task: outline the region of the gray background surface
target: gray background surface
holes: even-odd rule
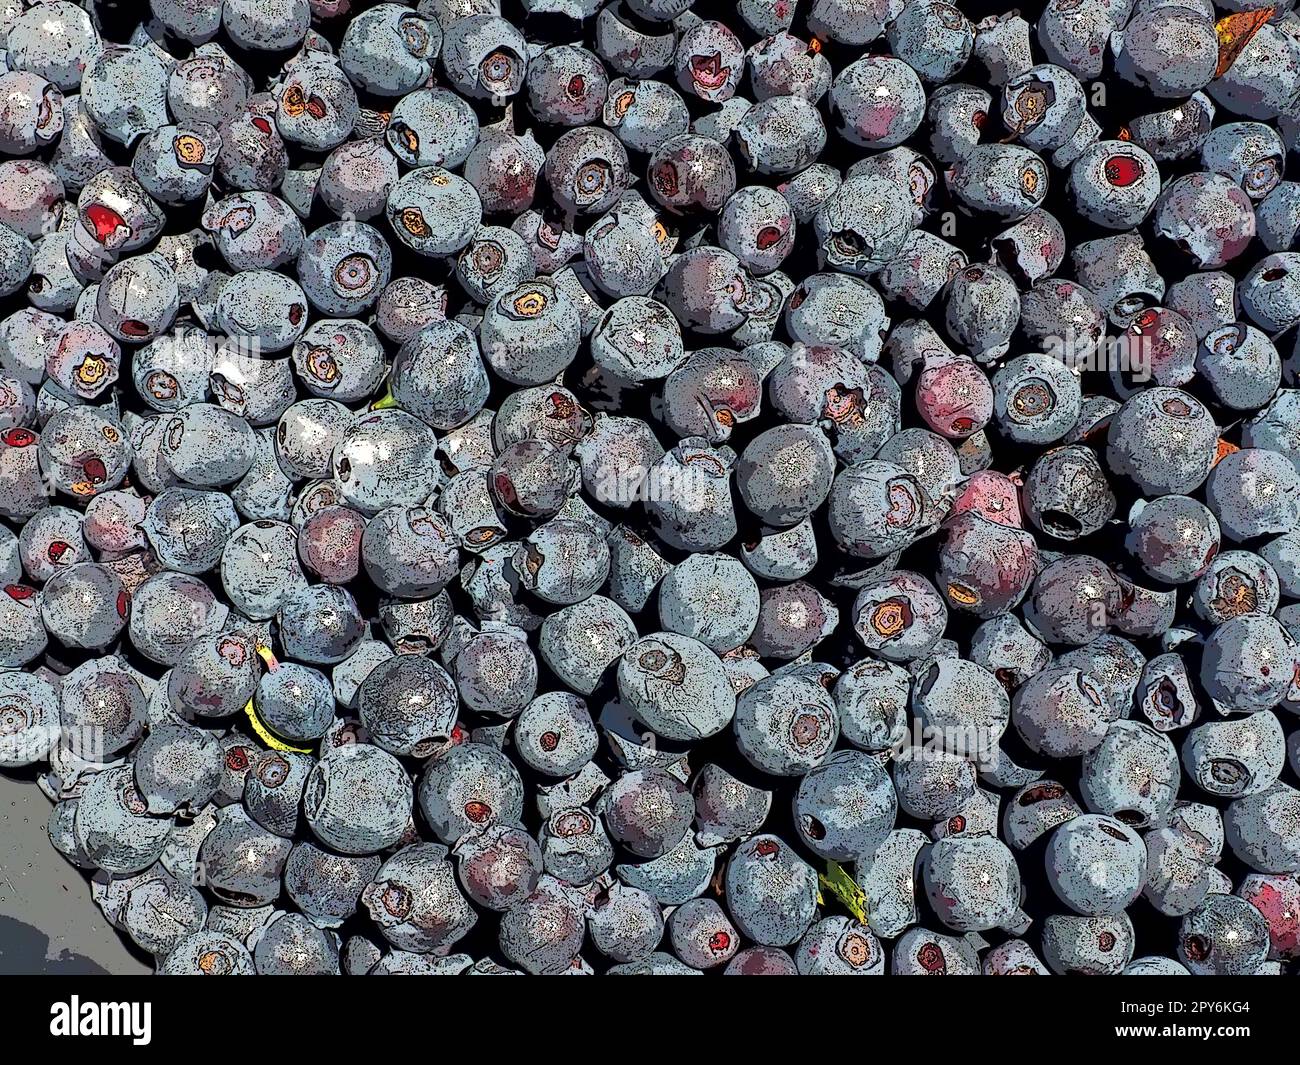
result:
[[[7,776],[0,772],[0,974],[86,973],[143,974],[151,969],[130,950],[93,902],[87,877],[55,851],[45,831],[51,805],[30,778]]]

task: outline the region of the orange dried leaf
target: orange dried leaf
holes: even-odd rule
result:
[[[1259,29],[1272,18],[1276,11],[1272,6],[1255,10],[1238,12],[1226,16],[1217,22],[1215,27],[1219,45],[1219,55],[1215,77],[1220,77],[1228,70]]]

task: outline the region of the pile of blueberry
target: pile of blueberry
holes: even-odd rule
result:
[[[0,0],[0,765],[48,794],[52,845],[87,875],[105,916],[164,973],[1255,974],[1295,969],[1300,943],[1300,387],[1300,180],[1300,29],[1293,0],[1049,0],[1015,12],[933,0],[419,0],[418,4],[348,0]]]

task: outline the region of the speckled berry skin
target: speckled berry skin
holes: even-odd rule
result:
[[[728,864],[726,874],[727,893],[731,915],[740,930],[755,941],[770,946],[792,945],[805,933],[815,913],[816,881],[811,867],[802,861],[779,836],[761,835],[749,840],[739,848]]]
[[[1048,877],[1060,899],[1077,912],[1090,916],[1117,913],[1130,903],[1141,888],[1146,866],[1145,850],[1136,834],[1117,820],[1103,816],[1090,814],[1077,817],[1056,829],[1050,841],[1046,855]],[[1080,861],[1087,854],[1093,865]]]
[[[871,757],[861,752],[843,751],[837,753],[802,777],[794,802],[795,824],[803,843],[820,856],[840,861],[854,860],[874,852],[893,826],[898,806],[892,784]]]

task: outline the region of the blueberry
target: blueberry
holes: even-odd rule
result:
[[[130,613],[130,595],[115,571],[100,563],[84,562],[60,570],[48,580],[40,598],[41,619],[47,631],[65,646],[91,650],[102,649],[112,642],[125,627]]]
[[[690,557],[670,573],[659,587],[659,619],[666,629],[700,640],[718,654],[740,645],[750,637],[758,620],[760,605],[758,588],[753,579],[736,560],[724,555],[697,554]]]
[[[815,50],[805,41],[782,30],[763,39],[749,49],[747,56],[751,80],[756,98],[762,100],[778,96],[797,95],[814,104],[829,90],[832,78],[832,69],[827,59],[819,50]]]
[[[422,597],[436,594],[456,576],[458,563],[455,539],[449,525],[435,512],[424,507],[391,507],[380,512],[365,527],[360,539],[360,556],[368,574],[378,587],[390,594],[405,597]]]
[[[1274,336],[1290,328],[1300,321],[1300,256],[1290,251],[1266,256],[1257,263],[1238,284],[1238,295],[1244,311],[1261,329]]]
[[[1216,625],[1239,615],[1252,612],[1268,614],[1276,610],[1280,594],[1278,578],[1269,563],[1259,556],[1247,551],[1231,550],[1218,553],[1197,582],[1193,594],[1193,605],[1198,615],[1206,621]]]
[[[911,680],[906,670],[898,665],[868,657],[847,668],[835,682],[833,692],[844,738],[855,746],[867,751],[882,751],[890,749],[905,732]]]
[[[795,825],[805,846],[820,856],[839,861],[853,861],[874,853],[893,827],[897,809],[897,801],[888,775],[875,759],[861,752],[840,751],[828,758],[801,778],[793,803]]]
[[[716,654],[699,640],[672,632],[664,632],[642,638],[624,651],[618,666],[619,695],[653,731],[667,739],[690,740],[715,735],[730,722],[736,709],[735,695],[725,680],[722,665]]]
[[[748,840],[738,848],[727,863],[725,881],[728,908],[739,930],[755,942],[767,946],[784,946],[793,944],[804,935],[814,918],[817,892],[816,877],[812,869],[778,836],[760,835]]]
[[[1130,527],[1125,544],[1150,577],[1171,584],[1183,584],[1203,574],[1218,552],[1220,541],[1219,523],[1212,512],[1200,502],[1183,495],[1162,495],[1145,503],[1130,516]]]
[[[437,21],[423,13],[416,13],[397,3],[383,3],[370,10],[358,13],[348,24],[338,53],[342,69],[353,82],[366,91],[382,96],[399,96],[415,90],[430,77],[443,42],[443,32]]]
[[[1245,877],[1238,886],[1236,893],[1257,909],[1263,915],[1268,927],[1271,947],[1269,956],[1289,957],[1294,955],[1295,949],[1293,938],[1295,921],[1291,907],[1300,884],[1292,877],[1257,874],[1250,874]]]
[[[365,513],[373,514],[394,505],[416,505],[425,501],[440,478],[440,471],[432,460],[434,433],[427,425],[404,411],[392,409],[374,411],[357,417],[345,430],[334,450],[333,474],[343,500]]]
[[[1284,251],[1293,243],[1300,228],[1300,182],[1280,182],[1263,200],[1256,212],[1257,228],[1261,240],[1271,252]]]
[[[1145,877],[1146,865],[1145,848],[1137,835],[1117,819],[1100,815],[1087,814],[1078,816],[1054,830],[1045,855],[1048,878],[1058,897],[1076,912],[1095,917],[1119,913],[1139,894]]]
[[[218,741],[208,732],[180,724],[151,727],[134,752],[136,785],[152,814],[167,815],[178,812],[191,816],[198,813],[214,796],[219,784],[221,753]]]
[[[547,603],[564,606],[585,600],[604,584],[609,572],[609,549],[597,529],[584,523],[556,518],[540,526],[521,543],[514,555],[514,567],[522,586]]]
[[[664,140],[688,132],[690,117],[681,95],[669,85],[653,80],[639,81],[618,77],[609,83],[601,119],[629,149],[648,153]]]
[[[805,576],[816,566],[819,556],[812,519],[806,519],[797,525],[781,530],[764,527],[758,540],[741,544],[741,560],[748,569],[758,576],[773,580],[795,580]]]
[[[588,927],[596,949],[614,962],[639,961],[650,954],[663,938],[664,918],[657,902],[640,889],[617,884],[596,900],[588,920]]]
[[[448,255],[465,247],[481,222],[481,201],[470,182],[437,166],[427,166],[410,171],[394,184],[388,196],[386,214],[388,221],[399,241],[419,254],[432,257]]]
[[[526,76],[530,110],[540,121],[570,127],[583,126],[595,121],[601,114],[609,84],[603,65],[595,55],[583,48],[575,46],[561,46],[547,49],[530,62]]]
[[[328,750],[309,773],[303,793],[303,809],[308,825],[319,840],[331,849],[347,854],[360,855],[374,854],[396,844],[406,832],[412,805],[412,787],[406,771],[394,757],[378,748],[363,743]]]
[[[660,142],[650,154],[646,172],[646,181],[652,195],[663,206],[673,211],[682,212],[696,209],[718,212],[736,189],[736,169],[730,154],[717,142],[696,134],[681,134]]]
[[[1110,423],[1107,439],[1107,458],[1111,469],[1130,477],[1145,494],[1184,494],[1197,488],[1207,477],[1215,459],[1218,429],[1206,408],[1193,397],[1176,389],[1156,387],[1146,389],[1125,401]]]
[[[31,517],[20,533],[18,543],[22,564],[29,578],[41,584],[62,567],[89,560],[90,554],[83,536],[83,519],[81,514],[65,507],[51,506],[42,509]]]
[[[578,697],[567,693],[551,692],[534,698],[518,717],[514,729],[514,741],[520,757],[533,769],[548,776],[561,777],[572,775],[588,763],[597,750],[598,736],[585,703]]]
[[[1216,100],[1230,110],[1262,118],[1279,117],[1279,125],[1284,122],[1286,94],[1294,90],[1298,74],[1294,48],[1276,27],[1251,20],[1248,15],[1237,13],[1234,17],[1237,21],[1238,37],[1233,43],[1235,57],[1232,66],[1208,88]]]
[[[1120,77],[1161,97],[1185,98],[1211,81],[1215,74],[1219,48],[1212,18],[1191,8],[1156,6],[1137,13],[1115,42],[1116,70]]]
[[[1271,711],[1262,711],[1243,718],[1208,722],[1192,730],[1183,748],[1183,760],[1188,772],[1202,789],[1210,794],[1234,798],[1263,791],[1276,781],[1285,764],[1284,734],[1277,718]]]
[[[1180,958],[1195,975],[1221,975],[1254,974],[1267,957],[1269,945],[1268,926],[1260,912],[1243,899],[1227,894],[1210,894],[1199,908],[1183,919],[1179,931],[1178,953]]]
[[[980,127],[985,123],[992,108],[993,98],[989,92],[976,85],[955,83],[937,87],[930,96],[927,112],[927,118],[932,128],[929,144],[932,154],[938,161],[948,165],[954,164],[978,144],[981,136]]]
[[[1081,791],[1085,804],[1095,812],[1107,814],[1136,827],[1161,823],[1173,805],[1179,782],[1177,754],[1171,742],[1162,734],[1140,722],[1121,720],[1113,723],[1099,745],[1084,756]]]
[[[948,605],[987,618],[999,616],[1021,601],[1028,590],[1040,564],[1038,552],[1029,534],[995,519],[1000,512],[992,511],[994,518],[985,517],[974,509],[957,512],[947,527],[947,539],[940,548],[938,573]],[[998,558],[998,565],[991,567],[983,561],[990,557]]]
[[[716,765],[703,766],[692,784],[696,810],[697,838],[700,843],[706,845],[737,840],[756,832],[765,821],[771,805],[771,793],[744,784]]]
[[[794,674],[770,676],[745,689],[736,701],[734,728],[737,745],[747,760],[762,771],[779,776],[801,776],[822,762],[833,749],[839,730],[838,714],[833,699],[817,681]]]
[[[567,293],[546,280],[525,281],[516,289],[502,293],[488,308],[480,333],[480,340],[486,360],[496,374],[517,385],[537,385],[552,379],[569,364],[575,356],[580,339],[580,329],[576,308]]]
[[[537,886],[543,870],[543,858],[538,844],[520,828],[497,824],[477,833],[470,833],[463,837],[454,850],[458,863],[458,878],[465,891],[473,901],[495,911],[503,911],[532,894]]]
[[[570,806],[552,811],[543,826],[539,838],[546,872],[567,884],[588,884],[610,867],[614,857],[613,846],[604,828],[603,822],[583,806]]]
[[[1226,710],[1257,711],[1270,709],[1285,697],[1295,671],[1296,650],[1294,641],[1284,627],[1268,615],[1247,612],[1228,619],[1214,629],[1206,639],[1199,678],[1210,696]]]
[[[730,542],[738,530],[730,489],[731,474],[734,455],[729,450],[717,451],[700,437],[687,437],[655,464],[648,475],[657,490],[646,501],[650,522],[660,540],[674,547],[692,551],[716,549]]]
[[[297,274],[303,290],[314,307],[324,314],[343,316],[356,315],[370,307],[387,284],[391,273],[391,251],[385,238],[374,228],[363,222],[327,224],[307,236],[297,259]]]
[[[735,136],[739,153],[746,165],[759,174],[787,177],[799,173],[815,161],[826,145],[827,133],[820,113],[811,101],[799,93],[769,96],[747,110],[736,127]]]
[[[1027,943],[1021,939],[1011,939],[990,950],[983,961],[982,971],[984,975],[1050,975],[1049,971]]]
[[[1239,542],[1268,534],[1277,535],[1291,530],[1300,514],[1300,474],[1285,456],[1271,450],[1248,448],[1225,455],[1210,474],[1206,487],[1206,501],[1227,536]]]
[[[11,704],[0,761],[33,769],[55,806],[50,840],[92,883],[104,914],[167,972],[588,973],[587,931],[608,973],[880,973],[890,939],[893,973],[1273,973],[1291,955],[1295,744],[1279,711],[1298,707],[1295,400],[1296,196],[1285,175],[1300,67],[1289,13],[1214,12],[1205,0],[1051,2],[1036,16],[971,17],[938,0],[813,0],[801,21],[787,2],[739,0],[735,20],[705,18],[684,0],[528,0],[504,15],[493,0],[426,0],[344,13],[340,0],[155,0],[151,22],[117,35],[75,4],[1,2],[0,291],[21,303],[0,330],[0,686]],[[816,913],[817,877],[774,831],[773,801],[802,854],[847,864],[866,901],[864,922]],[[1049,884],[1069,910],[1025,934],[1016,852],[1043,837]],[[1133,955],[1136,894],[1178,932],[1179,958]],[[485,912],[498,912],[498,961],[453,953]],[[1153,96],[1105,123],[1102,91]],[[1225,842],[1249,873],[1236,888],[1221,867]],[[944,933],[921,926],[917,878]],[[1210,802],[1178,801],[1182,772]]]
[[[1014,856],[1001,842],[989,836],[956,835],[942,839],[930,846],[923,859],[922,872],[926,892],[936,913],[947,927],[964,932],[976,932],[1023,921],[1024,917],[1019,912],[1021,890],[1020,876]]]
[[[603,673],[637,638],[636,628],[623,609],[612,600],[598,595],[550,614],[541,626],[539,648],[542,659],[565,684],[575,691],[588,694],[595,690]]]
[[[376,304],[375,322],[378,330],[395,343],[403,344],[425,327],[445,318],[446,304],[446,289],[415,277],[400,277],[392,280],[380,294]],[[334,377],[326,370],[311,369],[311,376],[319,379],[327,388]],[[309,328],[305,337],[314,331],[321,332],[329,325],[342,326],[343,322],[320,322]],[[373,331],[356,323],[348,322],[355,329],[362,328],[373,337]],[[372,384],[378,382],[381,372]]]
[[[1033,751],[1053,757],[1080,756],[1100,743],[1114,714],[1094,679],[1077,669],[1067,666],[1048,666],[1029,678],[1017,689],[1012,705],[1011,720],[1020,736]]]
[[[630,183],[627,153],[621,141],[607,131],[594,126],[569,130],[560,136],[546,156],[544,174],[554,196],[559,204],[579,213],[600,213],[609,209]]]
[[[831,268],[858,275],[873,274],[899,254],[911,230],[911,209],[908,194],[887,178],[871,174],[846,180],[821,203],[813,221],[821,259]]]
[[[975,34],[973,25],[957,8],[939,0],[921,0],[905,4],[897,18],[886,26],[886,35],[892,51],[911,66],[927,82],[938,83],[947,81],[956,75],[967,62],[973,49]]]
[[[625,863],[614,866],[614,873],[624,883],[646,893],[662,906],[674,906],[699,897],[707,888],[713,875],[718,851],[716,847],[700,848],[688,832],[677,845],[657,858],[636,864]]]
[[[522,632],[516,629],[498,627],[481,632],[468,641],[455,657],[452,670],[461,697],[471,709],[506,717],[514,717],[531,701],[536,692],[538,672],[535,656]]]
[[[864,558],[880,558],[909,545],[925,527],[929,503],[917,481],[896,464],[874,461],[864,461],[848,467],[835,477],[828,499],[828,518],[832,534],[843,549]]]
[[[457,885],[454,870],[445,846],[429,843],[417,843],[401,848],[381,865],[361,894],[361,901],[387,941],[398,949],[425,952],[450,948],[470,930],[476,921],[476,914]]]
[[[912,697],[913,707],[919,722],[930,734],[931,739],[954,753],[977,757],[997,742],[1006,728],[1010,717],[1010,703],[1007,693],[993,673],[976,663],[957,658],[939,658],[917,675]]]
[[[291,48],[301,43],[308,31],[311,11],[307,0],[274,0],[270,4],[260,5],[249,0],[233,0],[223,8],[222,23],[226,32],[238,46],[254,50],[276,51]]]
[[[272,920],[258,940],[254,950],[254,963],[257,973],[263,975],[339,975],[339,952],[336,938],[318,928],[305,917],[299,914],[285,913]]]
[[[1292,837],[1284,827],[1300,808],[1300,792],[1280,781],[1259,793],[1234,800],[1224,813],[1225,836],[1234,854],[1249,867],[1259,872],[1288,873],[1300,872],[1300,857]]]
[[[515,767],[501,752],[481,744],[469,743],[453,747],[429,764],[420,781],[418,795],[419,806],[425,820],[440,840],[452,844],[468,831],[500,823],[509,824],[519,821],[523,806],[523,785]]]
[[[795,953],[796,966],[800,975],[879,975],[883,972],[884,950],[879,941],[867,927],[849,918],[837,916],[824,918],[813,925],[801,940]]]
[[[1154,209],[1154,227],[1157,234],[1172,241],[1188,255],[1198,267],[1211,269],[1223,266],[1243,253],[1256,230],[1256,220],[1250,199],[1240,187],[1224,176],[1215,173],[1197,172],[1176,179],[1163,189]],[[1208,213],[1224,221],[1211,232],[1197,226],[1194,220]]]
[[[891,973],[895,975],[976,975],[979,971],[979,960],[975,949],[966,940],[934,933],[919,927],[908,930],[900,936],[892,951]]]
[[[959,203],[972,212],[990,214],[1003,221],[1010,222],[1023,218],[1041,206],[1047,194],[1049,182],[1048,169],[1041,157],[1030,149],[1016,145],[985,144],[973,146],[956,160],[949,181],[952,193]]]
[[[350,654],[361,639],[363,626],[355,601],[347,590],[326,585],[302,587],[291,593],[282,601],[278,615],[281,643],[286,653],[304,662],[319,664],[335,664]]]
[[[947,622],[947,611],[944,601],[926,578],[912,571],[895,571],[871,580],[859,591],[852,608],[854,631],[868,650],[890,661],[911,662],[928,653],[939,639]]]
[[[94,775],[82,794],[86,802],[78,802],[73,824],[74,834],[78,847],[101,868],[119,875],[138,873],[149,867],[161,855],[170,831],[171,819],[149,815],[144,799],[135,787],[131,766],[118,766]]]
[[[863,857],[854,867],[854,880],[865,896],[868,924],[876,935],[892,939],[918,920],[915,896],[915,868],[920,851],[928,842],[926,835],[915,829],[894,829],[872,857]]]
[[[1094,916],[1052,915],[1045,919],[1042,937],[1043,957],[1055,974],[1118,975],[1132,962],[1134,950],[1134,927],[1126,914]]]
[[[561,882],[548,878],[542,880],[534,893],[511,907],[502,918],[498,934],[498,943],[503,955],[533,975],[562,973],[573,964],[585,937],[584,911]]]
[[[925,93],[915,72],[902,60],[884,57],[866,57],[848,65],[836,75],[830,91],[831,110],[837,117],[841,134],[852,143],[867,148],[890,148],[907,139],[920,125],[925,105]]]
[[[304,743],[320,738],[332,720],[334,713],[333,691],[327,678],[318,670],[292,662],[287,662],[261,676],[253,697],[254,708],[260,720],[275,734],[295,743]]]
[[[713,900],[701,898],[690,901],[672,911],[667,920],[667,931],[673,950],[682,961],[695,968],[708,969],[728,962],[735,954],[739,944],[738,933],[719,904]]]
[[[776,526],[789,526],[801,521],[819,507],[830,490],[836,464],[829,444],[819,430],[798,426],[784,426],[771,429],[758,436],[743,452],[737,467],[737,487],[745,504],[760,520]]]
[[[444,72],[458,91],[473,98],[486,99],[508,98],[519,92],[523,86],[528,65],[528,51],[522,33],[499,15],[473,14],[443,27],[442,62]]]
[[[1161,181],[1157,164],[1146,151],[1129,141],[1100,141],[1084,151],[1071,167],[1068,188],[1078,210],[1085,218],[1111,229],[1123,230],[1138,225],[1152,208],[1161,189]]]
[[[910,816],[930,821],[946,819],[960,812],[976,792],[975,765],[964,757],[938,749],[913,746],[899,750],[896,756],[894,780],[900,808]]]
[[[6,671],[0,678],[0,689],[6,702],[2,719],[4,726],[3,736],[0,740],[0,765],[10,768],[28,765],[46,758],[57,740],[61,719],[60,695],[50,682],[34,674]]]
[[[736,426],[758,416],[761,400],[761,383],[757,367],[742,353],[738,355],[726,348],[708,347],[694,353],[669,375],[663,387],[665,421],[683,438],[704,437],[713,445],[727,441]],[[654,485],[647,485],[648,492]]]

